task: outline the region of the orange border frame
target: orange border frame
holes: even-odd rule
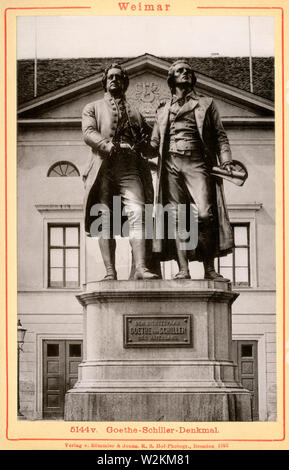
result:
[[[10,441],[103,441],[108,442],[115,441],[120,442],[133,441],[148,442],[146,441],[161,442],[195,442],[199,441],[212,442],[277,442],[284,441],[286,432],[285,423],[285,407],[286,403],[285,398],[285,262],[283,261],[283,436],[281,439],[112,439],[108,438],[102,439],[95,439],[47,438],[9,438],[8,433],[9,422],[8,421],[8,255],[7,250],[8,242],[7,219],[7,143],[8,139],[7,134],[7,12],[10,10],[33,10],[90,9],[90,6],[82,6],[78,7],[24,7],[6,8],[4,11],[4,53],[5,61],[4,68],[5,120],[5,292],[6,314],[5,318],[6,322],[6,418],[6,438]],[[285,81],[284,74],[284,9],[281,7],[223,7],[213,6],[203,7],[199,6],[198,9],[223,9],[232,10],[237,9],[266,10],[281,10],[282,14],[281,16],[282,24],[281,32],[282,38],[282,90],[284,90],[284,85]],[[282,200],[283,204],[283,260],[285,259],[285,137],[285,118],[284,99],[282,105],[282,176],[283,196]]]

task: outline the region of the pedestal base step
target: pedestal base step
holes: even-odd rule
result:
[[[189,422],[200,421],[204,422],[225,421],[252,421],[251,396],[249,392],[235,393],[226,392],[210,393],[116,393],[66,393],[65,406],[65,421],[178,421]]]

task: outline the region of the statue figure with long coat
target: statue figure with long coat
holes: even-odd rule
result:
[[[144,216],[145,204],[153,204],[153,190],[151,174],[148,162],[142,155],[148,145],[147,138],[151,134],[151,129],[145,121],[142,115],[126,101],[125,93],[129,84],[129,79],[127,73],[119,64],[113,63],[104,71],[102,82],[105,92],[104,98],[86,105],[83,111],[82,120],[82,127],[84,140],[91,150],[91,160],[84,174],[85,188],[85,229],[88,236],[98,236],[100,249],[106,271],[105,281],[118,279],[115,267],[115,235],[122,235],[122,222],[118,233],[114,233],[114,219],[123,213],[128,223],[128,234],[132,250],[134,270],[133,275],[135,279],[153,280],[159,276],[149,270],[150,253],[148,251],[149,244],[145,240]],[[113,210],[113,198],[118,196],[121,200],[121,209]]]
[[[154,251],[160,260],[177,259],[179,271],[175,279],[190,279],[189,261],[198,260],[203,262],[205,279],[227,280],[215,271],[214,264],[214,257],[225,255],[232,251],[233,243],[233,235],[225,204],[223,188],[221,179],[216,179],[210,174],[212,167],[219,165],[230,173],[232,169],[232,158],[228,139],[214,102],[212,98],[199,95],[195,91],[196,77],[189,63],[184,60],[177,60],[170,68],[168,74],[168,84],[171,90],[172,96],[171,100],[165,104],[161,104],[157,110],[156,119],[151,138],[151,146],[159,153],[158,174],[156,189],[156,222],[158,218],[158,208],[169,204],[172,208],[176,222],[176,239],[161,238],[154,240]],[[193,249],[183,249],[185,240],[180,229],[179,210],[180,206],[186,204],[188,208],[193,203],[197,209],[198,218],[198,240]]]

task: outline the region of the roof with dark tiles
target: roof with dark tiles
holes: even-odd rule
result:
[[[38,59],[37,64],[37,96],[41,96],[93,75],[101,71],[109,64],[113,61],[120,63],[127,61],[128,58],[119,58],[89,58],[67,59]],[[250,84],[249,61],[249,57],[218,57],[197,57],[188,59],[195,71],[224,83],[246,91],[250,92]],[[253,90],[254,94],[267,99],[274,100],[274,57],[255,57],[252,59],[253,69]],[[17,74],[18,104],[22,104],[34,98],[34,60],[18,60]],[[175,61],[174,57],[164,59],[170,62]]]

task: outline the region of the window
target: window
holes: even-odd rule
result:
[[[52,165],[49,170],[47,176],[50,177],[76,177],[81,175],[76,167],[76,166],[71,163],[67,161],[61,161]]]
[[[250,286],[250,253],[249,226],[248,222],[243,224],[232,224],[235,246],[232,253],[224,257],[220,257],[218,260],[218,272],[225,277],[230,279],[235,286]]]
[[[48,226],[48,286],[56,288],[74,288],[79,287],[80,283],[80,229],[79,224],[62,225],[50,224]]]

